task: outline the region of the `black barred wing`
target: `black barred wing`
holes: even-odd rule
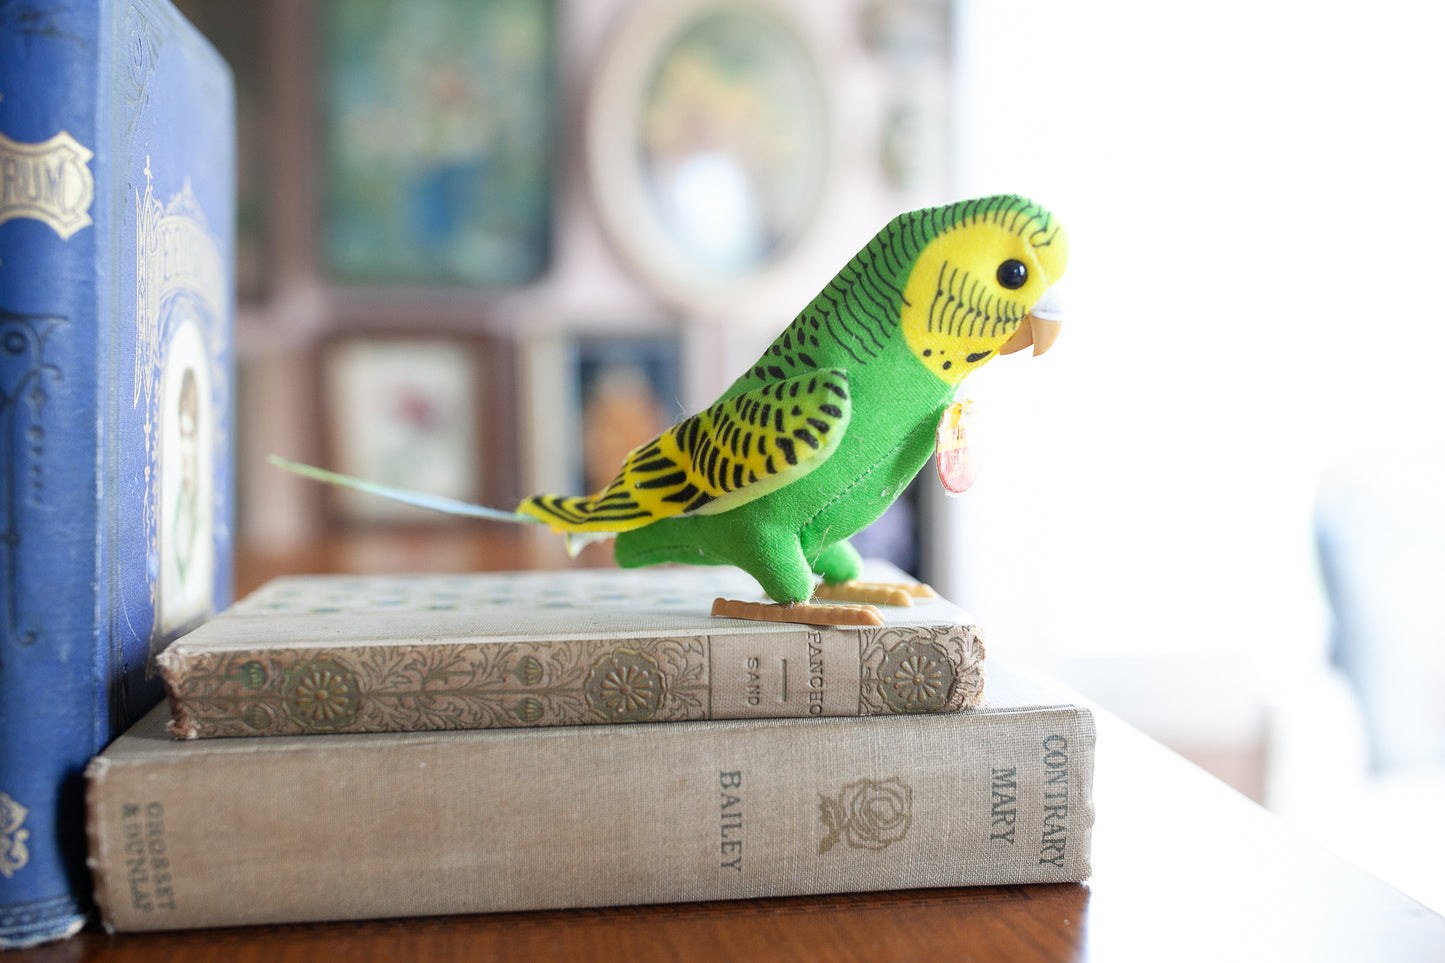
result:
[[[613,482],[599,494],[577,497],[541,495],[526,499],[517,510],[564,532],[625,532],[659,519],[682,514],[722,512],[754,500],[805,475],[831,455],[847,429],[851,409],[846,372],[836,369],[805,373],[731,397],[675,425],[630,454]]]

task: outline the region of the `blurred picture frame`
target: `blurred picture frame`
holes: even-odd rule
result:
[[[598,69],[588,109],[587,165],[602,222],[623,258],[670,302],[686,309],[707,309],[722,299],[735,306],[764,300],[827,231],[826,200],[837,175],[835,107],[821,66],[827,59],[800,3],[763,3],[752,0],[643,0],[628,11]]]
[[[556,3],[551,0],[329,0],[320,11],[322,144],[319,180],[323,214],[319,237],[323,265],[339,281],[409,285],[507,286],[528,282],[543,274],[551,257],[557,125]]]
[[[465,335],[403,332],[350,334],[326,340],[319,351],[318,376],[326,464],[334,470],[378,483],[473,502],[484,502],[504,494],[508,486],[501,467],[509,461],[508,448],[496,421],[507,408],[511,389],[496,373],[505,363],[494,340]],[[337,527],[396,525],[430,526],[455,522],[451,516],[412,507],[355,491],[327,486],[327,518]]]
[[[680,398],[682,337],[669,330],[571,335],[539,335],[528,340],[523,367],[525,489],[532,493],[589,494],[601,489],[613,479],[629,453],[678,421],[684,414]]]

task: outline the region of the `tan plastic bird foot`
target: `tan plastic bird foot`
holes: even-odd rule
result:
[[[834,584],[821,583],[815,591],[815,598],[821,600],[850,602],[877,605],[912,606],[914,598],[927,598],[936,597],[934,590],[928,585],[921,583],[910,583],[906,584],[856,581],[848,581]]]
[[[848,605],[799,603],[788,605],[753,602],[716,598],[710,613],[714,616],[751,620],[819,625],[881,625],[885,622],[881,614],[872,604]]]

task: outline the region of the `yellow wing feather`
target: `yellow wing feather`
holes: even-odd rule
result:
[[[851,411],[846,372],[834,369],[810,372],[731,397],[677,424],[629,454],[616,478],[603,491],[587,496],[536,495],[523,501],[517,512],[536,518],[558,531],[577,533],[617,533],[637,529],[659,519],[683,514],[723,512],[753,500],[805,475],[831,455],[847,428]]]

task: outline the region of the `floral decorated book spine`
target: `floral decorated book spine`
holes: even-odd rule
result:
[[[650,903],[945,886],[1077,881],[1089,875],[1094,727],[1087,708],[1014,695],[1002,672],[989,706],[959,713],[850,719],[829,718],[180,741],[167,738],[159,710],[94,761],[87,772],[91,865],[104,925],[122,931]]]
[[[456,576],[316,576],[279,579],[171,647],[159,659],[174,714],[170,732],[180,738],[461,729],[760,718],[905,714],[952,711],[976,706],[983,688],[984,646],[965,612],[938,598],[895,613],[886,625],[874,627],[815,627],[711,618],[707,613],[717,575],[684,571],[473,574]]]

